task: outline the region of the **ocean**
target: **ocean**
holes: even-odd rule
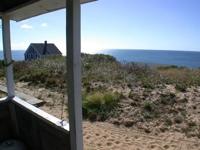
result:
[[[18,61],[24,60],[24,55],[25,51],[21,50],[14,50],[16,51],[12,51],[12,56],[13,60]],[[4,57],[3,56],[3,52],[4,51],[0,50],[0,59],[1,61]]]
[[[186,51],[176,51],[156,50],[104,50],[99,53],[108,54],[114,56],[118,61],[129,62],[145,63],[155,65],[153,64],[158,65],[160,64],[165,65],[174,65],[192,68],[199,68],[200,66],[200,52]],[[13,51],[13,58],[15,61],[24,60],[24,52],[26,51],[18,50],[17,51]],[[2,61],[3,57],[3,53],[4,52],[0,51],[0,58]]]
[[[161,64],[164,65],[174,65],[184,67],[195,68],[199,68],[200,66],[200,52],[189,51],[185,51],[159,50],[104,50],[100,53],[108,54],[113,56],[117,58],[117,60],[121,61],[130,62],[145,63],[155,65]]]

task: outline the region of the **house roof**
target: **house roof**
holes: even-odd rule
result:
[[[62,55],[62,54],[58,48],[57,48],[55,44],[51,43],[49,43],[47,44],[46,53],[48,53],[48,55],[59,55],[57,54],[61,55]],[[30,47],[31,45],[34,49],[35,50],[39,53],[39,54],[44,55],[44,50],[45,44],[43,43],[31,43]]]
[[[66,0],[0,0],[0,17],[5,14],[10,17],[11,20],[19,21],[33,17],[39,15],[61,9],[66,7]],[[80,0],[80,3],[85,3],[93,1],[96,1],[94,0]]]

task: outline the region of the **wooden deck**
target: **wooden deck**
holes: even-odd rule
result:
[[[25,145],[28,150],[65,150],[70,149],[70,143],[69,126],[68,122],[64,122],[61,120],[47,113],[17,97],[15,97],[11,100],[8,100],[5,98],[0,101],[0,121],[1,119],[0,128],[0,144],[10,139],[19,139]],[[14,149],[11,144],[8,149]],[[1,150],[5,150],[3,149],[0,147]]]
[[[44,104],[44,101],[41,100],[29,95],[23,93],[18,91],[15,91],[16,96],[24,100],[30,104],[35,106],[38,107]],[[7,88],[5,86],[1,85],[0,86],[0,91],[7,93]]]

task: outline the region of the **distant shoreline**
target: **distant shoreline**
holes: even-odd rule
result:
[[[141,50],[143,49],[138,50],[134,49],[135,50],[121,50],[117,49],[115,50],[106,50],[99,52],[101,53],[111,55],[115,57],[118,61],[123,62],[131,62],[147,64],[156,65],[166,65],[168,66],[173,65],[181,67],[195,68],[199,68],[200,66],[200,61],[199,63],[200,57],[200,52],[194,51],[196,52],[190,51],[182,51],[162,50]]]
[[[18,61],[23,61],[24,59],[24,54],[25,50],[13,50],[12,53],[13,60]],[[0,50],[0,60],[3,60],[3,50]]]
[[[117,51],[115,50],[119,51],[117,50],[122,51],[149,51],[147,52],[156,51],[163,51],[167,52],[165,51],[170,52],[195,52],[200,53],[200,50],[171,50],[159,49],[161,50],[157,49],[104,49],[106,50],[102,50],[99,52],[110,51]]]
[[[98,53],[110,55],[114,57],[119,61],[122,63],[125,62],[131,62],[144,65],[147,65],[151,67],[158,66],[174,66],[192,68],[200,68],[200,52],[194,51],[181,51],[175,50],[177,51],[169,50],[157,50],[131,49],[123,49],[125,50],[119,49],[113,49],[109,50],[103,50],[99,52]],[[18,61],[23,61],[24,59],[24,54],[25,50],[14,50],[16,51],[12,51],[13,56],[13,60]],[[3,58],[3,53],[4,52],[0,51],[0,60],[4,59]]]

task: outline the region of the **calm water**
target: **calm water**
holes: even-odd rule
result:
[[[199,68],[200,66],[200,52],[182,51],[172,51],[154,50],[105,50],[100,53],[109,54],[115,57],[120,61],[126,61],[131,62],[129,61],[135,62],[153,64],[174,65],[180,66],[184,66],[192,68]],[[17,50],[19,51],[12,51],[14,61],[15,60],[24,60],[24,52],[26,51]],[[0,59],[3,59],[3,53],[4,52],[0,51]]]
[[[24,52],[26,52],[22,50],[18,50],[16,51],[12,51],[12,54],[13,60],[19,61],[20,60],[24,60]],[[3,53],[0,49],[0,60],[4,59],[3,58]]]
[[[196,68],[200,67],[200,52],[182,51],[173,51],[155,50],[105,50],[101,52],[105,54],[109,54],[115,57],[120,61],[126,61],[130,62],[130,61],[143,63],[154,64],[172,65],[183,66],[192,68]]]

